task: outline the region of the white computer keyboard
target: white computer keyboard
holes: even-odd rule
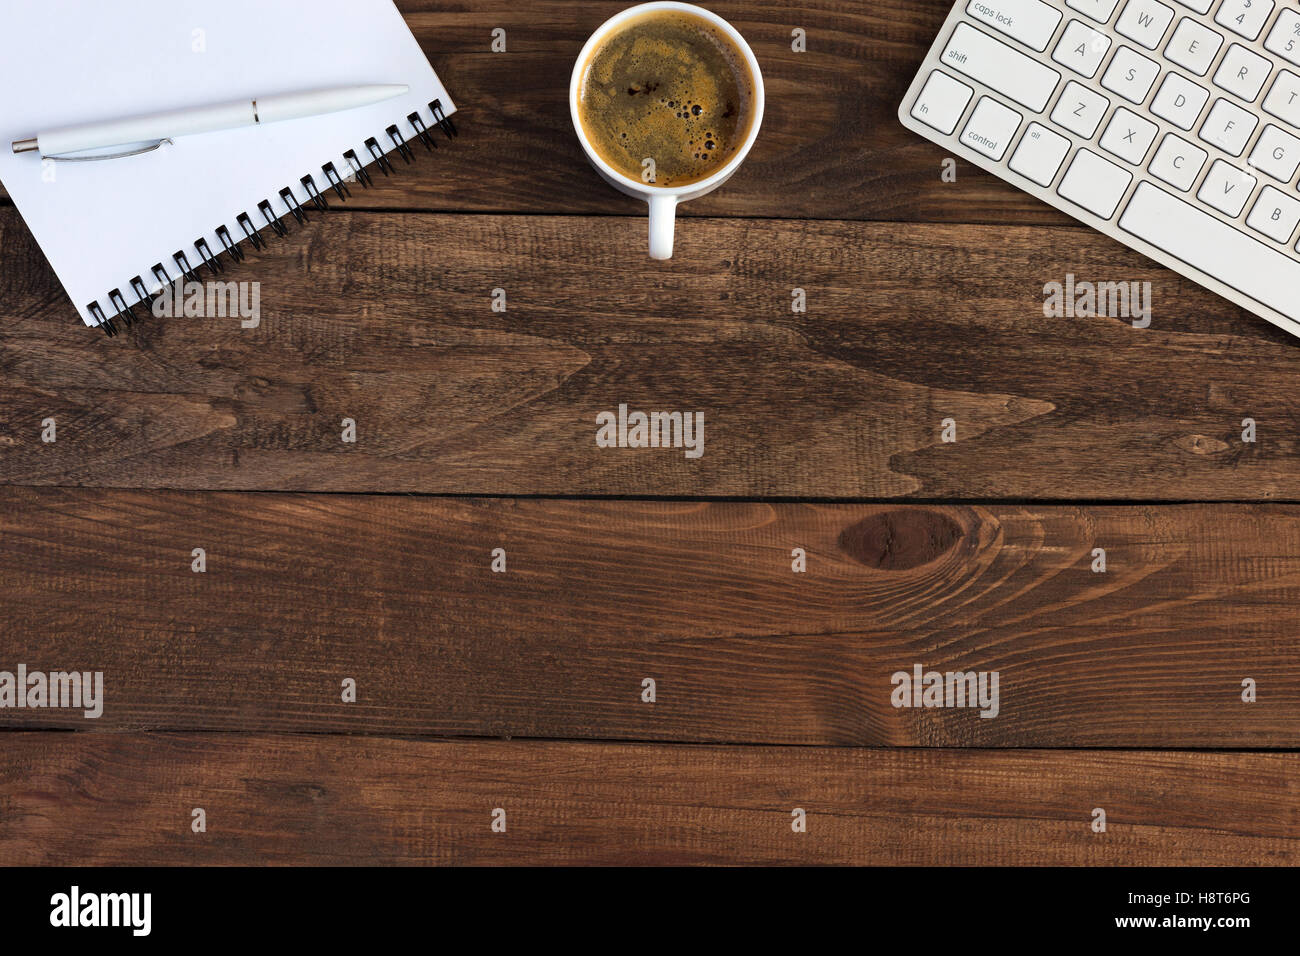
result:
[[[1300,8],[1268,0],[958,0],[898,111],[903,125],[1300,337],[1300,189]]]

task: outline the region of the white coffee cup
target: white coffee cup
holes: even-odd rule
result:
[[[704,196],[725,183],[738,169],[756,141],[763,117],[765,100],[763,79],[757,59],[743,36],[721,17],[695,5],[678,2],[650,2],[628,8],[608,20],[592,34],[578,57],[571,80],[570,103],[573,126],[589,160],[600,176],[616,189],[632,197],[644,200],[649,207],[650,257],[661,260],[671,259],[673,252],[676,207],[679,203]],[[694,15],[707,21],[724,33],[744,56],[754,84],[753,121],[743,144],[723,167],[706,179],[678,187],[661,187],[629,177],[616,170],[601,158],[586,135],[579,118],[579,100],[582,89],[584,69],[598,45],[614,30],[629,19],[658,10],[672,10]]]

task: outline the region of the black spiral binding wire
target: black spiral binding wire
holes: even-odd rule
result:
[[[150,293],[141,275],[134,276],[129,283],[135,302],[129,304],[119,287],[106,293],[113,314],[107,314],[98,300],[89,303],[85,309],[110,338],[118,333],[118,321],[128,329],[140,318],[134,309],[141,308],[147,316],[151,313],[153,300],[175,281],[199,281],[199,268],[206,267],[213,277],[226,270],[220,256],[226,255],[232,263],[242,262],[247,254],[239,246],[246,241],[255,249],[262,250],[267,244],[260,230],[265,228],[281,239],[289,234],[289,227],[268,200],[261,200],[255,208],[265,224],[259,228],[247,211],[240,212],[234,220],[244,235],[236,237],[223,223],[213,231],[221,249],[214,249],[204,236],[193,242],[197,257],[193,264],[184,249],[176,251],[171,258],[179,274],[173,280],[162,263],[155,263],[149,271],[160,285],[158,293]],[[374,182],[366,167],[371,161],[386,178],[396,170],[377,137],[369,137],[363,145],[369,157],[364,163],[353,148],[342,153],[348,167],[342,174],[332,161],[321,166],[328,193],[331,189],[340,202],[352,197],[346,180],[354,180],[368,190]],[[307,206],[323,211],[330,207],[310,172],[298,181],[307,201],[300,202],[292,187],[283,187],[278,194],[285,211],[300,225],[308,223]],[[451,116],[447,116],[439,99],[428,103],[434,126],[429,126],[417,111],[405,117],[416,137],[429,153],[438,147],[431,133],[437,127],[450,140],[459,135]],[[385,128],[384,135],[404,164],[412,164],[415,154],[397,124]]]

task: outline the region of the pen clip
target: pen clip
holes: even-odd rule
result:
[[[174,141],[169,138],[164,138],[148,146],[124,152],[92,156],[44,156],[43,159],[59,162],[90,162],[125,158],[143,154],[157,150],[164,145],[174,145]]]

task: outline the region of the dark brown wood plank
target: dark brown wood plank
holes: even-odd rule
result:
[[[150,493],[8,489],[0,495],[0,603],[6,610],[3,669],[103,671],[104,716],[87,721],[80,710],[0,709],[0,727],[289,731],[904,746],[1296,747],[1300,740],[1300,675],[1294,660],[1300,601],[1300,508],[1291,506],[1005,507],[992,508],[479,500],[390,497]],[[929,671],[998,671],[1000,713],[983,719],[976,709],[894,708],[892,675],[919,664]],[[207,571],[190,570],[194,547],[206,549]],[[491,572],[492,550],[506,550],[506,573]],[[341,701],[345,677],[357,681],[356,703]],[[807,572],[791,570],[795,547],[807,551]],[[1106,548],[1107,572],[1092,571],[1095,547]],[[1258,684],[1255,704],[1240,699],[1246,677]],[[641,701],[646,677],[656,681],[656,702]]]
[[[769,97],[762,137],[740,174],[714,195],[683,206],[681,215],[990,222],[1066,222],[1067,217],[961,160],[956,184],[940,182],[940,165],[946,153],[905,130],[896,120],[897,107],[952,4],[947,0],[913,0],[893,4],[762,0],[721,0],[708,6],[734,23],[750,41],[764,71]],[[575,60],[586,39],[604,20],[630,4],[625,0],[554,0],[521,4],[515,0],[477,0],[454,4],[431,0],[398,0],[407,21],[461,109],[455,120],[463,135],[451,146],[406,168],[373,190],[356,190],[357,207],[443,211],[637,214],[639,205],[606,187],[591,170],[574,135],[568,109],[568,85]],[[797,27],[807,32],[808,53],[793,53],[790,33]],[[506,30],[507,53],[491,53],[492,30]]]
[[[623,219],[342,214],[314,222],[230,276],[261,281],[261,326],[242,330],[237,319],[145,319],[134,334],[111,341],[71,320],[63,294],[15,213],[0,210],[0,483],[152,487],[503,494],[848,497],[1294,500],[1300,498],[1300,351],[1285,333],[1096,234],[1076,229],[700,220],[682,223],[677,258],[662,267],[643,258],[643,224]],[[598,449],[595,417],[623,403],[634,409],[701,411],[706,420],[704,456],[692,461],[679,450]],[[1114,318],[1044,318],[1044,283],[1066,278],[1151,282],[1154,318],[1148,330]],[[41,421],[56,419],[58,442],[41,442]],[[357,421],[357,443],[340,441],[343,418]],[[1242,442],[1243,419],[1258,422],[1258,442]],[[808,312],[791,312],[795,287],[807,292]],[[490,308],[495,288],[507,292],[507,313]],[[957,443],[942,442],[942,422],[955,420]]]
[[[82,865],[345,864],[504,864],[1286,865],[1300,862],[1300,756],[1294,753],[853,751],[804,748],[673,747],[509,742],[454,743],[317,736],[7,734],[0,758],[0,859],[12,864]],[[207,832],[191,832],[191,813],[196,806],[206,812]],[[792,833],[792,809],[806,810],[807,832]],[[497,808],[505,810],[506,832],[491,832],[491,816]],[[1093,809],[1106,810],[1107,832],[1092,832]]]

